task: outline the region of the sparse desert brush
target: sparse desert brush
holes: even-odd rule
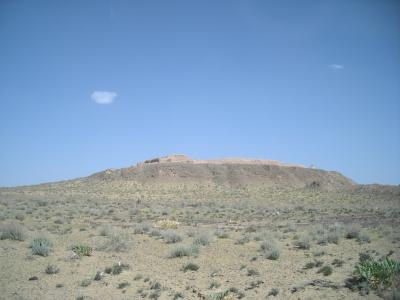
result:
[[[253,233],[257,231],[257,228],[253,225],[248,225],[250,226],[246,227],[245,232],[248,233]]]
[[[157,229],[152,229],[150,232],[150,236],[157,237],[161,237],[162,235],[161,231]]]
[[[229,238],[229,233],[226,231],[222,229],[219,229],[215,231],[215,234],[218,238],[223,239]]]
[[[317,273],[321,273],[325,276],[328,276],[332,274],[332,267],[328,266],[324,266],[320,268],[317,272]]]
[[[74,253],[80,256],[91,256],[93,251],[92,247],[91,247],[87,245],[75,245],[71,248]]]
[[[258,276],[259,274],[259,272],[255,269],[251,268],[247,270],[247,276]]]
[[[8,239],[12,240],[23,241],[25,237],[24,230],[22,226],[17,223],[10,223],[6,224],[1,224],[0,227],[0,238],[1,240]]]
[[[56,274],[58,273],[60,269],[57,266],[53,265],[48,265],[45,270],[45,273],[48,274]]]
[[[192,271],[196,271],[200,268],[197,264],[190,262],[186,264],[182,267],[181,271],[182,270],[183,272]]]
[[[122,273],[123,270],[125,270],[129,269],[129,266],[130,265],[119,262],[110,267],[106,267],[104,272],[107,274],[117,275],[121,273]]]
[[[23,221],[25,219],[25,215],[22,213],[16,213],[15,218],[16,219],[19,221]]]
[[[154,225],[155,228],[166,229],[177,229],[179,227],[180,223],[177,221],[168,219],[165,219],[157,221]]]
[[[50,253],[52,249],[52,243],[48,238],[41,236],[43,237],[37,237],[33,239],[30,245],[31,249],[33,255],[48,256]]]
[[[188,256],[198,255],[199,249],[197,245],[178,245],[171,249],[171,250],[168,256],[170,258],[178,258]]]
[[[205,246],[210,244],[211,240],[211,238],[209,234],[204,232],[203,233],[199,233],[195,238],[194,237],[193,244],[198,245]]]
[[[357,241],[360,243],[370,243],[371,241],[371,239],[367,231],[363,229],[364,230],[361,230],[357,238]]]
[[[124,231],[113,231],[113,233],[109,236],[108,236],[106,241],[95,249],[108,252],[124,252],[128,250],[129,250],[130,246],[129,245],[131,239],[128,233]]]
[[[90,285],[92,282],[92,280],[88,278],[89,279],[85,279],[80,282],[80,286],[82,287],[86,287]]]
[[[162,236],[163,238],[166,243],[176,243],[182,241],[182,237],[175,232],[170,230],[167,231],[162,234]]]
[[[134,234],[144,234],[149,232],[150,230],[150,226],[147,224],[137,224],[134,229]]]
[[[125,281],[121,283],[119,283],[117,288],[119,289],[123,289],[131,285],[130,284],[130,283],[126,281]]]
[[[309,236],[305,234],[300,234],[297,239],[294,243],[295,246],[299,249],[307,250],[310,249],[310,238]]]
[[[235,241],[235,244],[240,245],[246,244],[246,243],[250,242],[250,236],[246,235],[244,236],[243,236]]]
[[[100,228],[100,230],[99,234],[102,236],[109,236],[113,234],[114,230],[112,225],[108,224],[104,225]]]
[[[273,240],[266,240],[261,243],[260,247],[263,254],[267,259],[273,260],[277,260],[280,256],[280,250],[276,244]]]
[[[361,230],[361,226],[358,224],[348,224],[345,228],[345,237],[348,239],[357,239],[359,235]]]

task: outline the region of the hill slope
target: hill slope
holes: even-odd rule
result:
[[[121,181],[134,181],[143,184],[180,184],[185,183],[208,184],[226,185],[235,187],[249,185],[279,186],[300,187],[315,187],[327,189],[333,189],[348,188],[354,186],[353,182],[338,172],[328,171],[318,169],[308,168],[299,165],[287,164],[275,161],[235,158],[216,160],[195,160],[183,155],[173,155],[149,160],[131,167],[119,169],[109,169],[92,175],[82,180],[94,181],[99,180],[112,181],[116,180]]]

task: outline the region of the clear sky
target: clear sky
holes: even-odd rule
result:
[[[124,1],[110,0],[82,1],[0,0],[0,186],[7,186],[38,183],[80,177],[108,168],[125,167],[155,156],[180,153],[201,159],[238,156],[273,159],[338,171],[360,183],[375,183],[400,184],[400,1],[381,0],[303,1]]]

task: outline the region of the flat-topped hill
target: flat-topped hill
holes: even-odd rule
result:
[[[254,185],[277,186],[323,188],[329,189],[346,188],[354,186],[354,182],[337,172],[305,167],[300,165],[284,163],[273,160],[268,160],[241,158],[229,158],[213,160],[195,160],[185,155],[180,154],[150,159],[131,167],[118,169],[109,169],[102,172],[96,173],[86,178],[86,180],[109,180],[135,181],[144,184],[149,184],[166,183],[177,184],[184,183],[211,184],[235,186]]]

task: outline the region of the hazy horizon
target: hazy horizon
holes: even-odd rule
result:
[[[179,153],[198,159],[237,157],[268,159],[337,171],[359,183],[400,184],[400,1],[281,1],[277,2],[261,1],[171,1],[134,2],[109,0],[101,1],[1,1],[0,6],[0,37],[3,42],[0,51],[0,186],[28,185],[83,177],[105,169],[126,167],[149,158]]]

